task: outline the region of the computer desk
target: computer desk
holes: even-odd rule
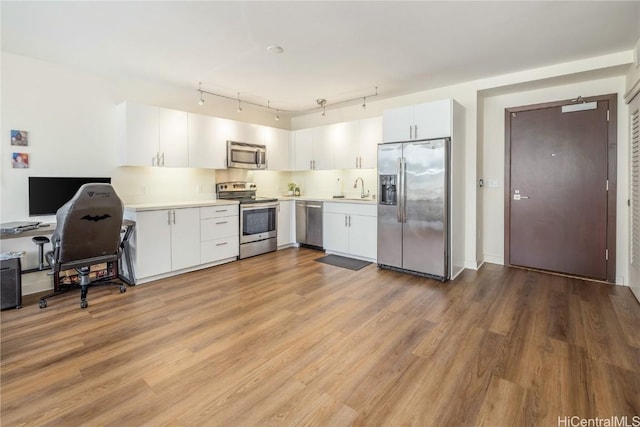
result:
[[[4,233],[0,234],[0,252],[24,252],[22,266],[21,274],[39,271],[38,266],[39,262],[38,257],[38,251],[36,245],[32,242],[31,238],[37,236],[47,236],[49,239],[55,230],[56,223],[41,224],[37,229],[16,233]],[[124,268],[117,268],[121,266],[115,266],[115,277],[119,278],[129,285],[134,285],[136,281],[131,254],[131,238],[135,228],[135,222],[127,219],[124,219],[122,225],[121,247],[123,252],[120,262]],[[54,289],[57,290],[60,285],[60,279],[58,274],[54,274]]]

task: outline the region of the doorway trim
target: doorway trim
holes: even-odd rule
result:
[[[607,241],[608,255],[606,280],[614,285],[616,278],[616,215],[617,207],[616,203],[617,197],[617,94],[602,95],[582,98],[586,102],[609,101],[609,119],[607,149],[607,177],[608,181],[607,204]],[[504,213],[504,258],[506,266],[511,266],[510,255],[510,237],[511,185],[511,113],[558,107],[575,103],[575,100],[568,99],[566,100],[508,108],[505,109],[505,138]]]

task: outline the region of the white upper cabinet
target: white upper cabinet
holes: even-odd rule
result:
[[[264,144],[265,133],[264,132],[264,126],[249,123],[234,121],[230,121],[231,123],[228,139],[234,141],[252,144]]]
[[[118,105],[117,109],[118,129],[118,166],[155,166],[158,159],[159,143],[158,108],[124,102]]]
[[[415,135],[414,139],[427,139],[449,137],[452,135],[452,101],[448,99],[415,105],[414,115],[415,125]]]
[[[179,111],[125,102],[117,106],[117,112],[119,132],[118,143],[119,147],[118,166],[151,166],[184,167],[188,166],[187,135],[187,113]]]
[[[359,153],[358,157],[358,168],[363,169],[368,169],[377,168],[377,145],[383,142],[382,130],[383,131],[382,117],[376,117],[372,118],[364,119],[358,121],[358,139],[357,137]]]
[[[290,160],[290,147],[291,143],[290,138],[290,132],[279,128],[265,127],[264,130],[265,142],[267,153],[267,169],[275,171],[290,171],[292,167]]]
[[[171,167],[188,167],[188,126],[187,113],[182,111],[160,108],[158,109],[159,125],[159,138],[160,166]]]
[[[353,169],[359,167],[360,148],[359,139],[359,121],[350,121],[333,125],[334,137],[334,159],[335,169]]]
[[[414,111],[414,105],[383,111],[383,142],[389,142],[408,141],[413,139]]]
[[[313,139],[313,170],[327,170],[334,169],[334,141],[333,126],[320,126],[312,129]]]
[[[376,117],[372,118],[336,124],[333,125],[334,133],[334,155],[335,169],[369,169],[377,167],[377,145],[382,142],[382,117]]]
[[[309,128],[310,129],[302,129],[293,132],[294,156],[294,170],[297,171],[313,170],[313,129]],[[268,152],[266,156],[269,156]]]
[[[188,113],[188,133],[189,137],[188,141],[189,167],[199,168],[226,169],[226,141],[231,127],[230,120],[207,116]]]
[[[452,123],[451,119],[452,103],[450,99],[437,101],[387,110],[383,111],[383,138],[384,142],[394,142],[429,139],[447,137],[451,136],[451,129]]]
[[[334,169],[334,155],[333,126],[323,126],[319,127],[298,130],[294,132],[294,170],[298,171],[309,170],[327,170]]]

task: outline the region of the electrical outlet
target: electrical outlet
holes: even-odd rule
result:
[[[488,182],[488,187],[491,188],[498,188],[498,184],[497,180],[493,179],[489,179]]]

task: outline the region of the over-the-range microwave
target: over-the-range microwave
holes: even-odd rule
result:
[[[266,168],[266,145],[245,143],[227,140],[227,167],[233,168],[254,169],[262,170]]]

